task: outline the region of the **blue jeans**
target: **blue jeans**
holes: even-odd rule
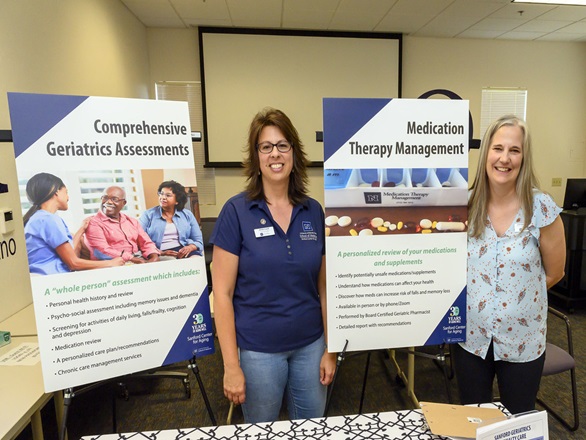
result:
[[[322,417],[325,409],[327,393],[327,387],[320,383],[320,362],[325,349],[324,335],[305,347],[290,351],[277,353],[265,353],[240,349],[240,362],[246,381],[246,399],[242,407],[244,418],[247,423],[268,422],[278,420],[284,393],[287,393],[287,403],[290,419],[301,419]]]

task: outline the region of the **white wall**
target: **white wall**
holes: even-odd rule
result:
[[[0,182],[8,185],[9,192],[0,194],[0,211],[9,210],[13,211],[15,231],[5,235],[0,233],[0,243],[2,247],[0,255],[0,304],[0,322],[32,302],[27,256],[17,184],[16,169],[12,144],[0,143]]]
[[[53,1],[23,0],[19,1],[3,1],[0,5],[0,66],[0,128],[9,128],[8,107],[5,97],[7,91],[20,92],[137,97],[147,98],[150,81],[146,29],[118,0],[65,0]]]
[[[0,1],[0,129],[11,129],[6,92],[23,92],[149,98],[150,76],[146,29],[118,0],[64,0],[54,1],[34,0]],[[15,256],[0,260],[0,278],[4,286],[0,291],[0,321],[16,312],[31,302],[30,286],[24,241],[24,235],[17,192],[17,184],[12,144],[0,144],[0,182],[9,184],[10,190],[9,196],[0,194],[0,205],[8,204],[15,213],[16,235],[19,250]]]
[[[543,189],[551,193],[558,204],[562,205],[565,183],[560,187],[551,187],[552,177],[586,177],[586,73],[586,43],[567,43],[489,40],[422,38],[408,37],[404,38],[403,63],[403,97],[415,98],[432,89],[450,89],[469,101],[475,126],[474,131],[475,138],[479,138],[481,91],[483,87],[524,87],[528,89],[527,119],[533,134],[536,171]],[[196,30],[182,30],[148,29],[152,80],[200,80]],[[245,186],[241,169],[218,169],[216,173],[217,205],[200,207],[202,216],[216,216],[227,199]],[[311,195],[323,203],[323,178],[321,169],[310,169]],[[471,179],[475,174],[477,150],[470,153]]]

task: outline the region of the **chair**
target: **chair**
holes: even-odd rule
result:
[[[546,357],[542,376],[547,376],[556,375],[568,371],[570,372],[573,405],[574,419],[573,426],[569,423],[540,398],[537,398],[537,402],[565,427],[571,431],[576,431],[579,426],[579,417],[578,398],[575,371],[575,362],[570,322],[567,316],[550,306],[548,310],[550,315],[558,318],[564,321],[566,329],[567,339],[567,350],[548,342],[546,345]]]
[[[185,396],[188,400],[191,396],[191,388],[189,376],[187,372],[173,371],[168,370],[178,367],[170,364],[169,366],[165,366],[138,373],[134,373],[121,377],[118,382],[119,394],[125,400],[129,400],[129,394],[126,382],[137,379],[175,379],[180,381],[183,385]]]

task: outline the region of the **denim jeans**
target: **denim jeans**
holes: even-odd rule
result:
[[[240,362],[246,381],[246,400],[242,406],[245,422],[250,423],[268,422],[278,420],[284,393],[286,392],[289,415],[290,419],[300,419],[322,417],[325,407],[328,388],[320,383],[320,362],[325,349],[324,335],[305,347],[290,351],[277,353],[264,353],[240,349]]]

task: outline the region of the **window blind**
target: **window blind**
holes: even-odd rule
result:
[[[156,92],[156,99],[163,100],[183,101],[188,103],[190,117],[191,131],[198,131],[202,133],[202,141],[193,143],[198,198],[200,204],[216,205],[215,168],[204,168],[205,158],[205,153],[203,135],[203,112],[202,107],[201,82],[156,82],[155,86]]]
[[[487,129],[491,123],[500,117],[507,114],[512,114],[524,120],[526,119],[526,112],[527,90],[514,88],[489,88],[482,89],[481,108],[481,113],[480,136],[483,137]]]

